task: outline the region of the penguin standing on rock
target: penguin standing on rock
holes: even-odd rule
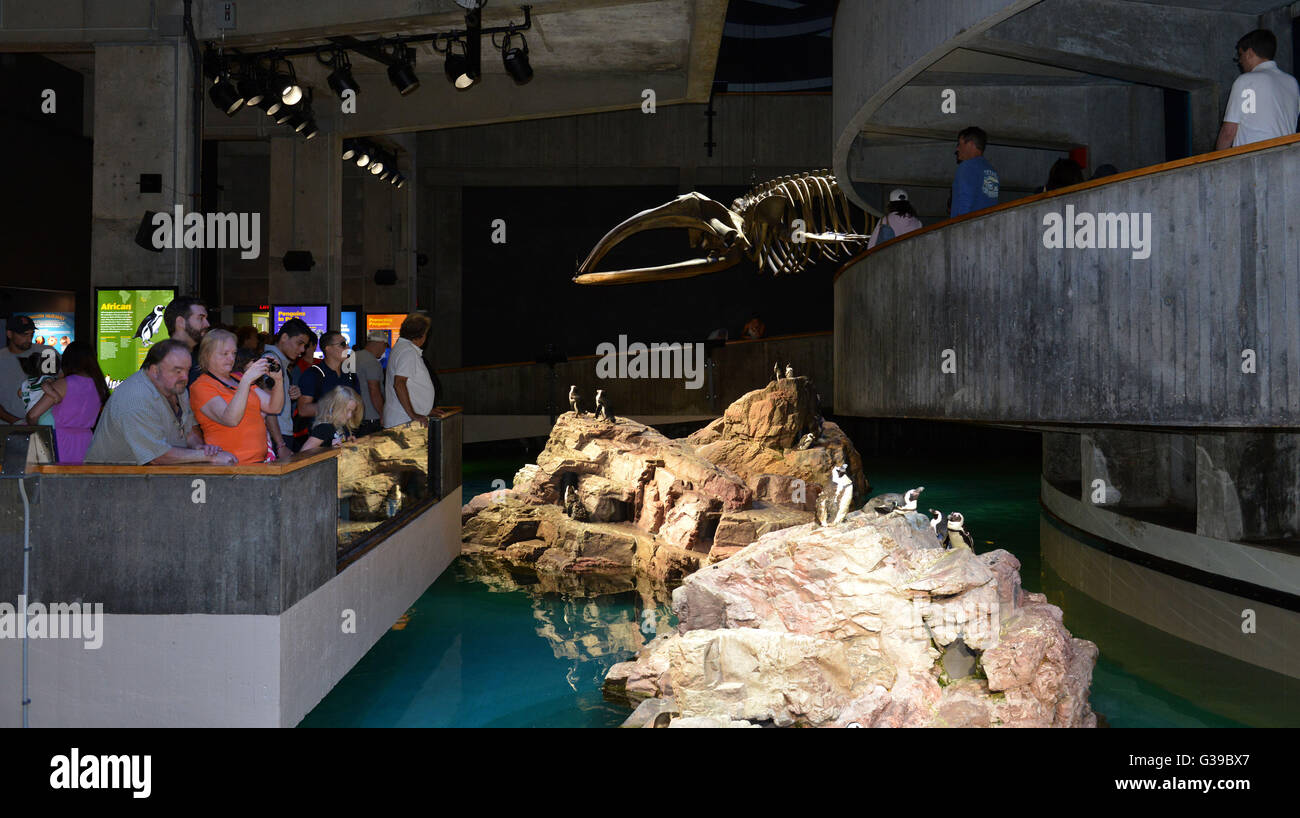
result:
[[[785,371],[785,379],[794,379],[795,376],[793,368],[791,364],[788,362]]]
[[[578,397],[575,385],[571,385],[568,395],[568,399],[572,410],[578,417],[582,417],[583,413],[580,408],[578,402]]]
[[[929,525],[937,540],[942,544],[946,538],[946,527],[944,515],[940,511],[930,508],[929,513],[934,516],[930,520]]]
[[[964,527],[964,516],[959,512],[953,512],[948,515],[947,522],[947,536],[945,545],[949,549],[964,547],[973,550],[973,536]]]
[[[596,409],[595,413],[598,420],[607,421],[612,421],[612,417],[609,412],[608,406],[604,397],[603,390],[598,389],[595,397]]]
[[[779,362],[775,362],[773,365],[774,380],[778,381],[781,380],[781,374]]]

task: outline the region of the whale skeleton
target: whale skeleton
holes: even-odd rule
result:
[[[769,271],[776,275],[798,274],[817,261],[844,261],[866,246],[870,233],[858,233],[850,209],[834,175],[825,170],[777,178],[755,187],[728,207],[698,192],[687,193],[663,205],[637,213],[613,228],[599,241],[579,267],[573,282],[585,285],[610,285],[692,277],[726,270],[747,257],[758,264],[760,273]],[[701,257],[667,265],[601,272],[595,268],[610,250],[634,233],[663,228],[687,228],[693,248]]]

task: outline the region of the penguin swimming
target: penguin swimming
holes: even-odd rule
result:
[[[973,550],[973,537],[964,527],[964,516],[959,512],[953,512],[948,515],[947,522],[947,536],[945,546],[949,549],[957,547],[965,547]]]
[[[154,335],[162,328],[163,317],[166,307],[165,305],[156,305],[152,313],[148,315],[143,319],[133,337],[140,338],[142,343],[146,345],[150,344]]]
[[[572,411],[579,417],[584,416],[578,405],[578,396],[576,390],[576,385],[571,385],[568,398]]]
[[[889,493],[877,496],[868,501],[869,506],[881,514],[887,514],[896,512],[901,513],[916,510],[919,497],[925,487],[919,487],[908,490],[903,496],[896,493]]]

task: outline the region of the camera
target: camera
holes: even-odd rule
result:
[[[281,365],[278,359],[273,355],[269,354],[262,357],[267,361],[267,368],[268,372],[277,372],[281,371]],[[268,374],[262,376],[257,382],[259,386],[266,390],[271,390],[274,386],[274,381]]]

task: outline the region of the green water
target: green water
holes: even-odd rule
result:
[[[610,665],[631,658],[648,637],[639,628],[643,603],[635,592],[581,600],[540,594],[502,579],[477,579],[463,559],[456,562],[303,721],[300,726],[613,727],[622,722],[628,710],[603,702],[599,685]],[[894,460],[873,459],[863,464],[876,494],[925,485],[920,507],[963,512],[980,552],[1002,547],[1020,559],[1023,586],[1030,591],[1043,591],[1044,569],[1039,551],[1039,461],[1032,459],[937,464],[927,459]],[[1097,606],[1084,599],[1074,603],[1081,616],[1073,618],[1067,597],[1064,622],[1075,635],[1098,642],[1101,653],[1093,678],[1091,703],[1111,727],[1230,726],[1238,724],[1178,696],[1108,657],[1107,644],[1148,637],[1140,623],[1094,610]],[[493,479],[509,481],[524,460],[466,460],[464,498],[490,489]],[[1179,649],[1208,652],[1179,642]]]

